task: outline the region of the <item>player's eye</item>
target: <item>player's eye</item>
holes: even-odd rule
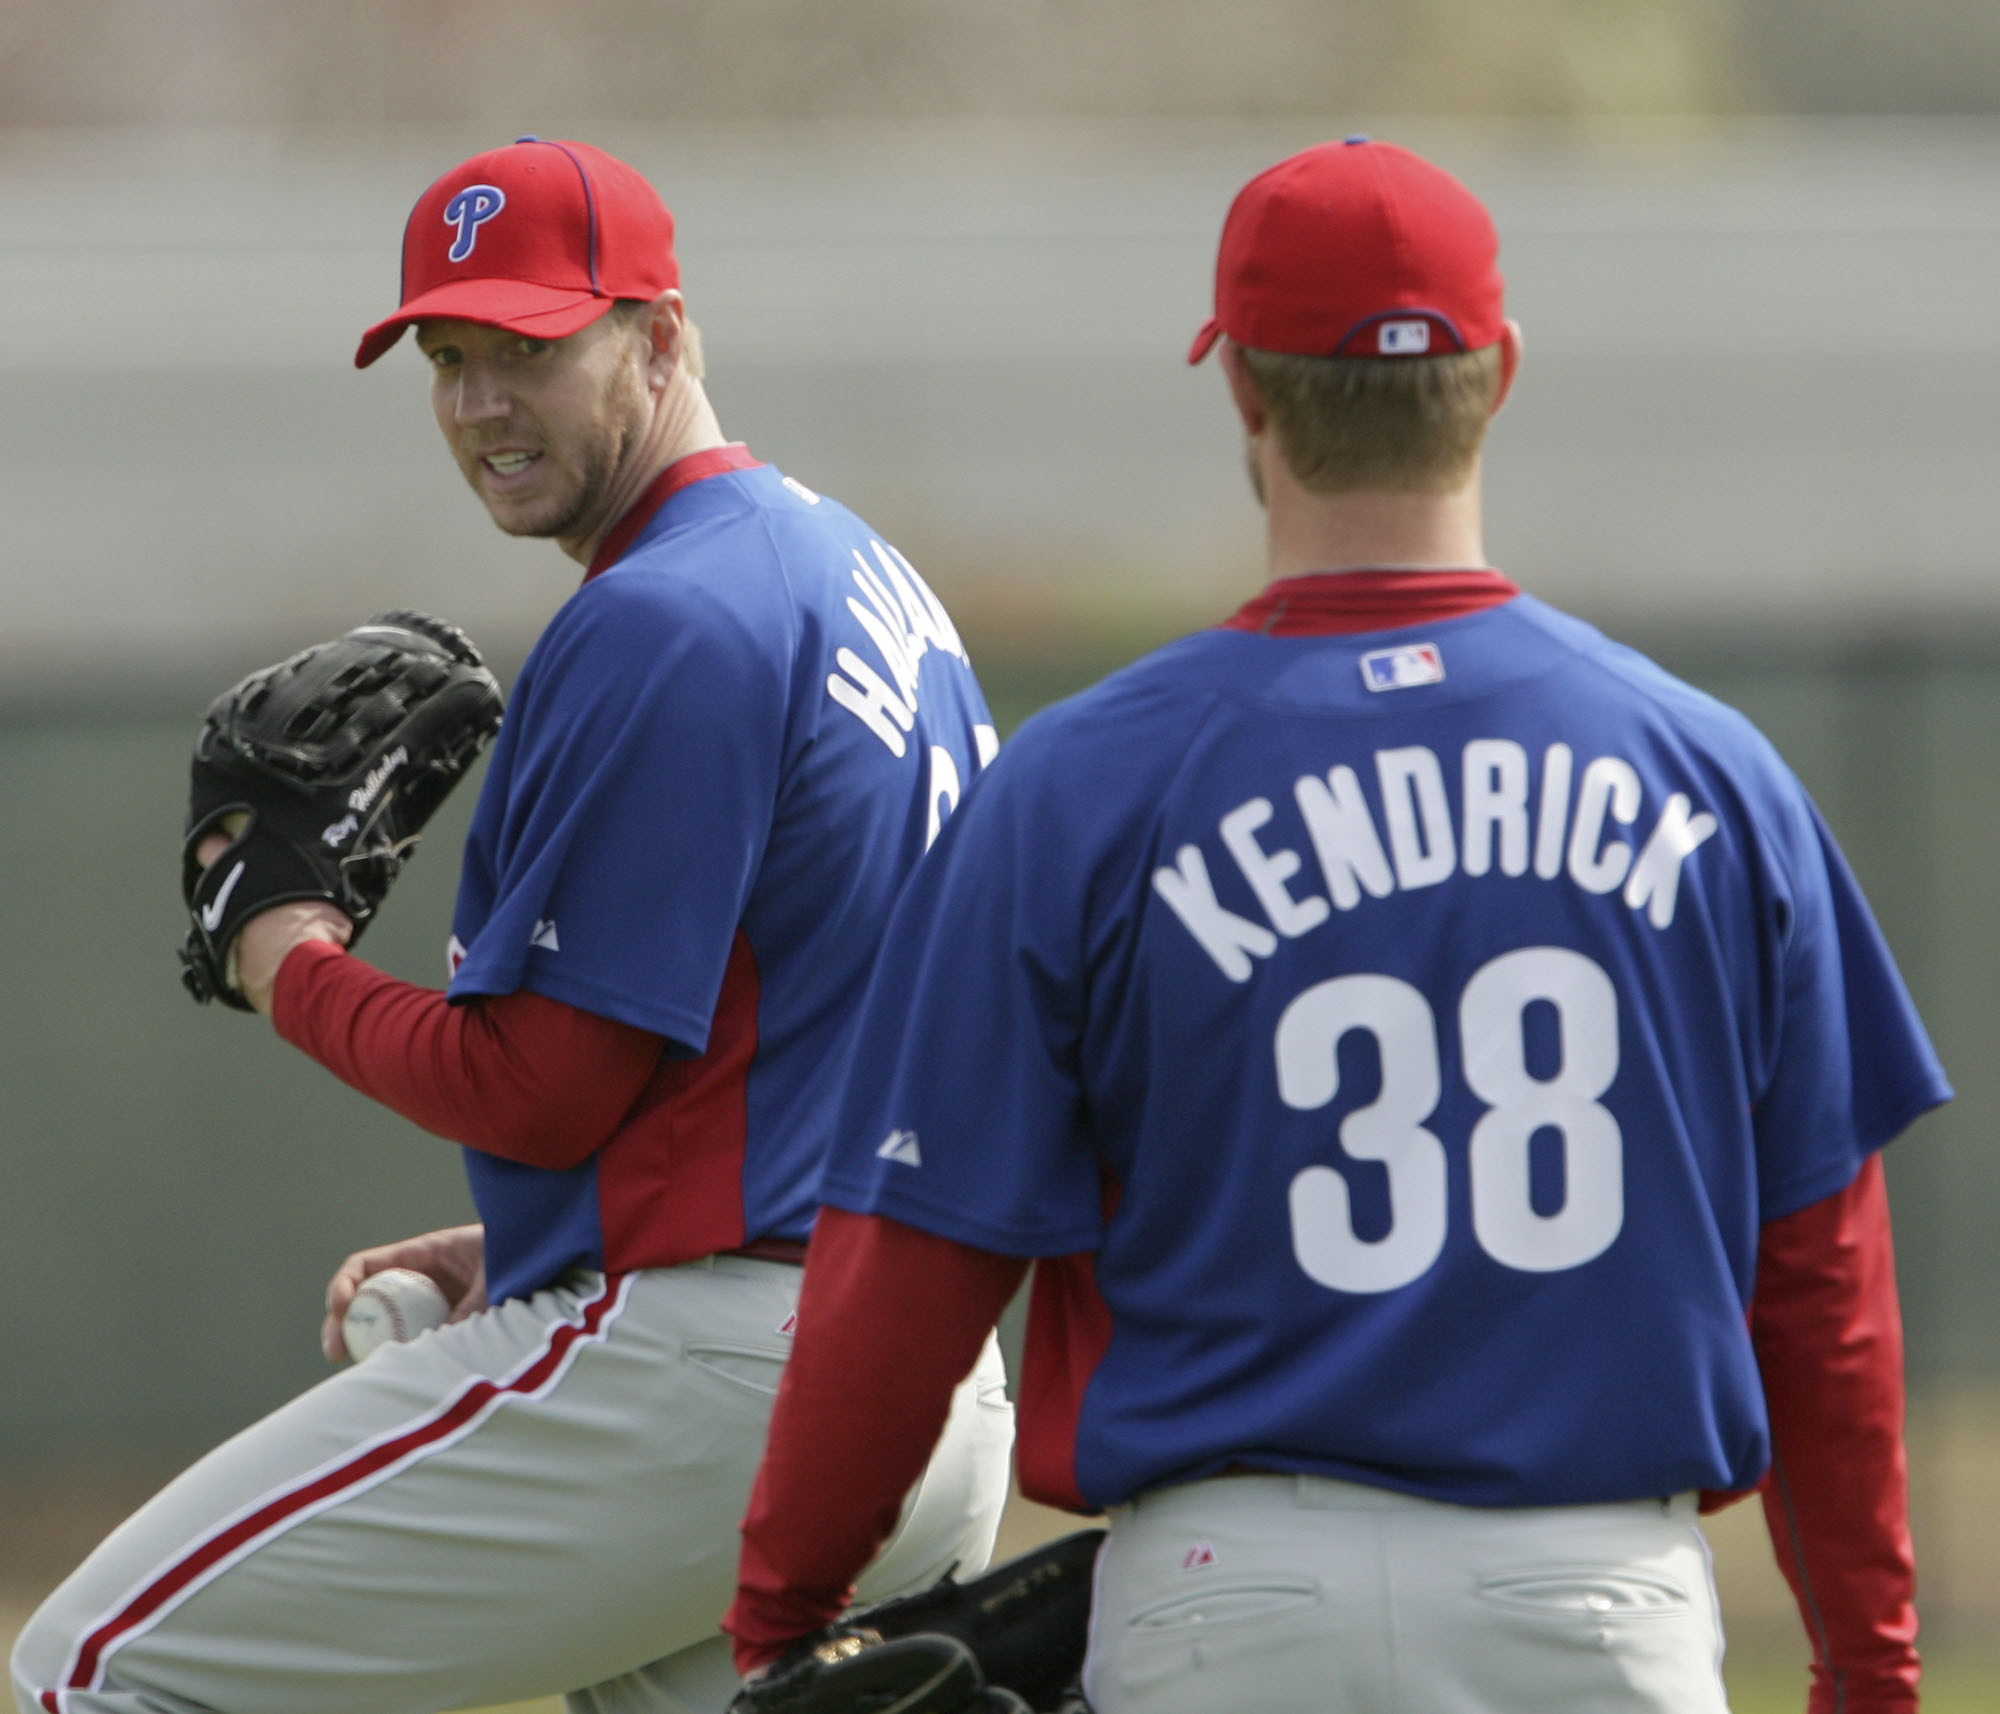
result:
[[[457,348],[446,345],[432,348],[425,351],[426,360],[436,369],[445,369],[453,366],[461,360],[461,353]]]
[[[534,358],[551,349],[553,341],[527,336],[521,336],[514,343],[515,354],[522,358]]]

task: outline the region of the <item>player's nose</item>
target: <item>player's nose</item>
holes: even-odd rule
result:
[[[460,363],[452,400],[454,420],[462,424],[486,422],[505,417],[512,405],[501,376],[495,367],[473,356]]]

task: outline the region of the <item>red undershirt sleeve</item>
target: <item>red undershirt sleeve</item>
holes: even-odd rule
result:
[[[781,1384],[764,1457],[744,1521],[738,1592],[723,1625],[734,1637],[737,1669],[745,1673],[778,1657],[793,1640],[835,1618],[848,1605],[855,1578],[894,1529],[903,1497],[920,1476],[945,1424],[954,1387],[974,1368],[983,1341],[1027,1271],[1028,1261],[971,1248],[880,1216],[858,1215],[829,1207],[822,1209],[811,1240],[794,1347]]]
[[[1813,1649],[1810,1714],[1914,1714],[1918,1707],[1914,1559],[1907,1512],[1902,1334],[1886,1188],[1880,1157],[1872,1156],[1849,1188],[1763,1227],[1750,1320],[1771,1422],[1774,1461],[1760,1491],[1778,1563],[1793,1590]]]
[[[279,1034],[353,1087],[433,1133],[483,1152],[542,1168],[573,1166],[607,1143],[660,1064],[662,1037],[524,990],[453,1006],[442,991],[400,981],[325,941],[307,941],[285,958],[276,982],[272,1018]]]

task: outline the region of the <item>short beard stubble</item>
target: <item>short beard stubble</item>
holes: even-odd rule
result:
[[[570,504],[542,520],[496,521],[504,533],[527,539],[560,539],[576,534],[586,519],[601,505],[631,443],[632,431],[628,424],[609,427],[603,437],[595,437],[583,450],[581,476]]]

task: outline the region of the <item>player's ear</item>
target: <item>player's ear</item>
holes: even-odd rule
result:
[[[686,346],[686,318],[682,296],[678,290],[669,289],[652,301],[645,323],[650,347],[649,369],[655,384],[663,385],[674,369],[682,363]]]
[[[1519,323],[1511,319],[1505,322],[1500,343],[1500,378],[1490,414],[1497,414],[1508,396],[1518,370],[1522,349],[1522,333]]]
[[[1235,342],[1225,336],[1218,344],[1218,359],[1228,384],[1232,399],[1248,434],[1254,436],[1262,433],[1268,424],[1267,410],[1256,383]]]

